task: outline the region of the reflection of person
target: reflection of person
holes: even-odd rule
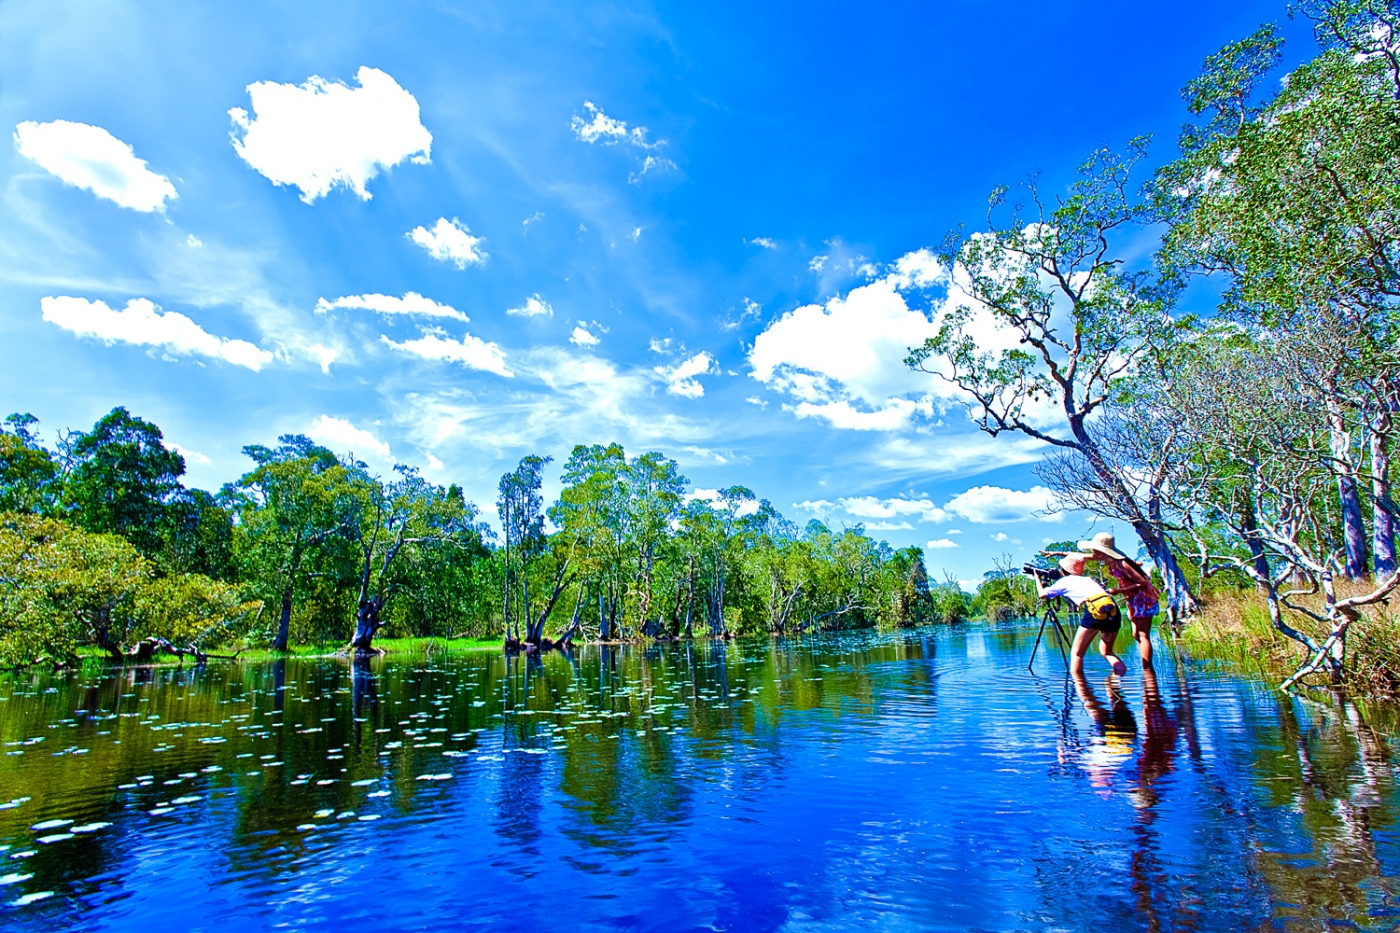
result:
[[[1074,639],[1072,649],[1071,673],[1082,673],[1084,656],[1095,637],[1099,638],[1099,650],[1116,675],[1125,674],[1126,666],[1114,653],[1114,643],[1121,626],[1121,613],[1113,599],[1098,582],[1084,575],[1086,556],[1082,554],[1072,554],[1062,558],[1059,563],[1065,575],[1047,587],[1037,575],[1036,579],[1037,593],[1041,599],[1063,596],[1078,608],[1083,608],[1083,615]]]
[[[1144,669],[1152,665],[1152,648],[1150,638],[1152,620],[1160,610],[1160,595],[1153,585],[1149,576],[1141,566],[1116,549],[1113,535],[1104,531],[1094,536],[1092,540],[1078,542],[1079,549],[1086,552],[1087,559],[1101,561],[1120,586],[1108,592],[1124,597],[1132,627],[1133,637],[1137,644]]]
[[[1095,743],[1083,762],[1092,784],[1105,789],[1111,785],[1113,774],[1127,762],[1138,730],[1135,717],[1111,677],[1106,680],[1105,686],[1109,701],[1108,709],[1102,705],[1081,670],[1073,675],[1076,690],[1086,711],[1098,728],[1103,741]]]
[[[1153,787],[1157,780],[1172,770],[1177,738],[1177,726],[1172,716],[1164,707],[1154,669],[1150,667],[1143,667],[1143,715],[1145,722],[1145,734],[1138,763],[1139,792],[1134,796],[1134,803],[1142,808],[1150,807],[1156,803],[1157,795]]]

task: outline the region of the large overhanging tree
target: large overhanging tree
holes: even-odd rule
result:
[[[1394,519],[1387,472],[1400,388],[1396,309],[1400,283],[1400,8],[1378,0],[1302,4],[1315,24],[1323,53],[1291,72],[1273,96],[1259,101],[1264,76],[1279,63],[1281,41],[1270,26],[1219,51],[1184,91],[1191,111],[1201,119],[1182,134],[1182,157],[1159,172],[1157,203],[1171,225],[1162,250],[1165,266],[1185,274],[1222,274],[1230,282],[1221,307],[1227,317],[1300,347],[1329,347],[1332,357],[1315,373],[1327,415],[1328,450],[1345,539],[1344,575],[1357,578],[1368,572],[1364,500],[1374,501],[1371,547],[1378,577],[1395,571]]]
[[[1196,604],[1171,548],[1154,504],[1154,490],[1126,474],[1100,447],[1094,418],[1133,369],[1170,341],[1178,326],[1171,316],[1174,288],[1163,284],[1148,270],[1129,270],[1113,249],[1151,219],[1150,208],[1130,190],[1130,172],[1144,154],[1146,140],[1132,141],[1126,155],[1098,151],[1081,168],[1081,177],[1064,198],[1049,206],[1032,183],[1030,209],[1015,207],[1007,223],[996,222],[996,211],[1004,205],[1007,189],[997,189],[990,201],[987,231],[951,239],[941,252],[953,286],[965,298],[945,313],[936,334],[910,353],[906,364],[948,380],[966,396],[974,423],[992,437],[1007,431],[1031,437],[1079,460],[1099,491],[1085,506],[1131,525],[1162,575],[1170,605],[1177,612],[1190,612]],[[990,328],[1015,335],[1015,347],[998,350],[984,346]]]

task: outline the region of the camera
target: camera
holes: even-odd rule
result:
[[[1066,574],[1060,567],[1045,568],[1028,563],[1021,568],[1023,574],[1036,577],[1043,583],[1049,583],[1059,579]]]

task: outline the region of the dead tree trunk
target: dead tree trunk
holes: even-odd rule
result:
[[[385,594],[376,594],[360,601],[357,611],[355,632],[349,646],[358,654],[382,654],[383,652],[373,647],[372,640],[383,624],[380,615],[386,601]]]

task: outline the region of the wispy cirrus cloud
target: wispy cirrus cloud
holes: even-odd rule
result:
[[[247,85],[254,116],[238,106],[228,111],[236,130],[231,134],[234,150],[245,162],[276,185],[290,185],[301,189],[301,200],[309,204],[341,185],[367,201],[372,197],[365,185],[383,170],[407,161],[418,164],[430,163],[432,134],[421,124],[419,102],[384,71],[362,66],[356,74],[357,89],[313,75],[302,86],[263,81]]]
[[[68,296],[53,296],[41,298],[41,313],[44,320],[80,336],[96,338],[110,344],[119,342],[162,349],[170,353],[218,359],[256,371],[273,361],[273,354],[245,340],[220,337],[209,333],[187,316],[178,312],[162,312],[152,301],[142,298],[129,300],[123,310],[114,310],[104,302]]]
[[[15,127],[14,140],[18,152],[67,184],[90,191],[98,197],[134,211],[164,213],[167,201],[175,200],[179,194],[168,178],[149,169],[146,161],[135,156],[133,148],[101,127],[62,119],[46,123],[22,122]]]

